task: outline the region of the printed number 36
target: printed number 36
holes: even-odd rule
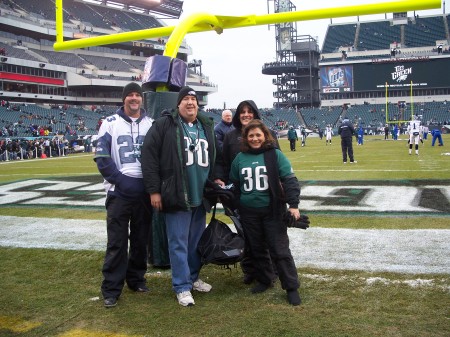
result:
[[[244,177],[245,182],[244,183],[244,191],[250,191],[254,190],[261,191],[268,189],[268,178],[266,172],[266,166],[256,166],[253,173],[252,168],[248,167],[242,169],[242,174]]]

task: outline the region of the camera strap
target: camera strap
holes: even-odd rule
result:
[[[196,150],[199,140],[200,135],[198,121],[196,120],[192,123],[190,124],[195,124],[196,128],[196,138],[194,139],[189,131],[188,127],[181,117],[180,116],[180,121],[185,134],[187,135],[189,144],[188,149],[192,152],[194,152]]]

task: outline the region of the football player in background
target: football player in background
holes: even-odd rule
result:
[[[419,145],[419,140],[421,140],[421,136],[422,130],[421,122],[418,117],[419,116],[414,116],[412,120],[408,123],[407,131],[409,135],[409,155],[413,154],[412,153],[412,148],[414,143],[415,147],[415,154],[419,156],[419,149],[418,151]]]
[[[326,138],[326,145],[328,145],[328,142],[331,146],[332,134],[333,136],[333,130],[331,126],[332,125],[327,125],[325,130]]]

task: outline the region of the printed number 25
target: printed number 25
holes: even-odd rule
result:
[[[122,135],[117,138],[117,143],[119,147],[119,157],[122,164],[127,163],[134,163],[137,159],[140,163],[140,158],[135,158],[137,157],[133,156],[134,151],[133,144],[133,140],[131,136],[129,135]],[[144,140],[145,135],[139,135],[136,140],[136,144],[142,144]]]

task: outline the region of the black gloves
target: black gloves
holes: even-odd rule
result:
[[[310,224],[309,218],[307,215],[301,214],[299,219],[297,220],[293,217],[289,211],[286,211],[284,215],[283,216],[283,221],[286,225],[287,227],[294,228],[298,228],[305,229],[309,228],[309,224]]]
[[[204,190],[204,197],[213,205],[218,202],[222,203],[226,207],[231,209],[235,209],[235,202],[236,198],[233,192],[234,191],[234,187],[230,185],[223,187],[214,182],[207,180]]]

